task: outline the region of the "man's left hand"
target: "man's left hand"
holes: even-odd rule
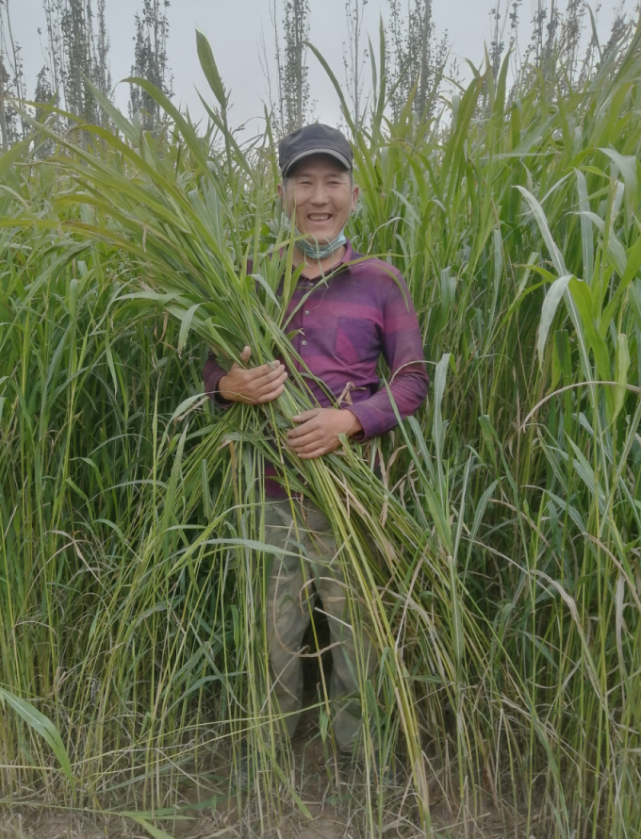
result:
[[[359,420],[351,411],[331,408],[316,408],[293,417],[294,422],[299,423],[298,427],[288,432],[287,437],[288,446],[302,459],[313,459],[334,451],[341,445],[339,438],[340,433],[351,436],[362,430],[362,426]]]

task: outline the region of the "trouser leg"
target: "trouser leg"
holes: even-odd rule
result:
[[[309,533],[308,552],[316,579],[316,587],[328,620],[332,649],[333,665],[330,686],[331,715],[334,734],[339,749],[344,752],[352,748],[362,726],[362,709],[359,695],[358,656],[361,660],[361,677],[365,679],[372,675],[376,665],[376,654],[363,621],[354,629],[348,599],[348,592],[341,559],[337,554],[337,547],[328,521],[318,508],[307,504],[307,522]]]
[[[268,583],[266,623],[270,665],[273,679],[273,691],[279,705],[289,737],[293,736],[299,720],[302,701],[302,659],[295,654],[300,650],[302,639],[310,619],[310,610],[313,606],[314,592],[311,585],[306,585],[308,578],[307,563],[303,556],[299,556],[298,538],[305,539],[300,530],[296,531],[289,501],[275,501],[266,503],[265,517],[266,543],[294,552],[293,556],[274,557]]]

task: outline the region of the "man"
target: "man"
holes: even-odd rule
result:
[[[425,399],[428,383],[418,322],[404,282],[398,271],[379,259],[358,257],[343,232],[360,193],[352,179],[353,153],[341,131],[316,123],[302,128],[285,137],[279,145],[279,162],[284,182],[277,188],[286,212],[301,238],[294,248],[294,264],[303,268],[288,309],[288,332],[295,333],[291,343],[313,376],[321,380],[334,397],[333,405],[324,389],[312,380],[309,386],[320,406],[293,418],[297,426],[286,435],[289,447],[302,459],[319,458],[339,448],[342,435],[362,441],[382,434],[398,423],[386,388],[381,389],[376,367],[382,354],[390,369],[390,389],[399,414],[404,417],[414,412]],[[267,633],[275,693],[290,738],[301,714],[302,661],[298,653],[316,595],[320,598],[329,623],[333,658],[331,689],[333,730],[340,751],[351,750],[361,725],[360,705],[353,695],[358,693],[357,643],[360,654],[361,678],[370,676],[377,660],[366,633],[359,639],[352,629],[346,587],[350,584],[341,569],[340,554],[329,523],[319,509],[303,498],[293,505],[276,480],[266,474],[266,538],[269,543],[300,554],[274,560],[270,573],[267,602]],[[225,372],[210,355],[204,373],[206,391],[221,408],[238,401],[257,406],[277,399],[284,390],[287,371],[281,362],[244,368],[235,363]],[[251,359],[251,348],[245,347],[241,359],[247,365]]]

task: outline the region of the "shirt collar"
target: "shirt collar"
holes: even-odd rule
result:
[[[346,242],[344,255],[330,273],[325,278],[327,279],[349,270],[351,266],[350,263],[360,258],[360,255],[354,250],[350,240],[348,238]],[[316,282],[324,277],[316,277],[310,282]],[[302,276],[308,280],[304,273]]]

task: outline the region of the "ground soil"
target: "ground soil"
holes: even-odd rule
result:
[[[231,823],[226,824],[218,818],[201,816],[187,822],[171,824],[166,822],[162,824],[165,834],[175,839],[241,839],[262,836],[268,839],[358,839],[363,836],[361,830],[353,828],[345,818],[326,808],[310,807],[313,819],[301,821],[299,813],[283,818],[281,827],[261,833],[258,825]],[[151,834],[129,820],[72,814],[65,814],[44,810],[36,812],[23,809],[11,811],[0,811],[0,839],[150,839]],[[527,835],[517,822],[506,829],[502,815],[489,808],[480,818],[465,821],[436,807],[432,812],[433,839],[546,839],[545,835],[532,828]],[[384,828],[384,834],[393,837],[423,837],[423,833],[417,830],[411,832],[392,819]]]
[[[315,712],[307,712],[303,717],[292,746],[296,789],[312,818],[305,819],[298,808],[285,809],[277,825],[263,830],[257,809],[245,807],[241,818],[236,798],[217,800],[215,808],[199,809],[217,791],[206,782],[181,789],[183,821],[153,822],[166,833],[156,835],[156,839],[225,839],[362,839],[367,836],[362,820],[362,803],[365,799],[365,792],[351,774],[342,796],[330,779],[337,776],[326,769],[326,753],[321,741]],[[132,820],[98,814],[67,813],[48,809],[21,806],[0,808],[0,839],[150,839],[154,835]],[[546,834],[531,828],[526,834],[523,820],[508,807],[497,809],[490,800],[477,818],[464,818],[459,809],[440,794],[441,785],[435,780],[431,787],[431,813],[434,839],[547,839]],[[423,836],[408,801],[412,799],[410,790],[401,788],[392,796],[388,811],[382,814],[384,838],[413,839]],[[228,764],[217,768],[217,777],[231,772]]]
[[[365,839],[367,832],[362,817],[365,788],[353,771],[327,767],[328,754],[319,735],[317,711],[308,711],[303,715],[292,744],[294,785],[311,818],[302,817],[300,808],[284,808],[277,825],[263,826],[258,806],[243,808],[240,816],[237,799],[220,795],[220,788],[206,778],[196,784],[189,784],[180,789],[182,820],[154,822],[150,832],[133,820],[97,813],[73,813],[33,806],[0,807],[0,839],[151,839],[256,839]],[[459,806],[444,797],[442,780],[436,772],[430,787],[430,808],[434,839],[547,839],[544,833],[532,828],[526,833],[523,826],[525,821],[508,806],[498,808],[488,795],[487,805],[477,817],[464,817]],[[408,780],[406,789],[401,785],[390,798],[389,808],[381,815],[384,838],[413,839],[425,836],[419,828]],[[319,662],[329,680],[332,658],[305,660],[305,704],[314,704],[319,680]],[[228,778],[231,771],[230,763],[221,756],[211,776]],[[333,779],[345,776],[345,783],[337,786]],[[202,807],[217,796],[215,807]],[[153,826],[162,828],[164,834],[153,834]]]

